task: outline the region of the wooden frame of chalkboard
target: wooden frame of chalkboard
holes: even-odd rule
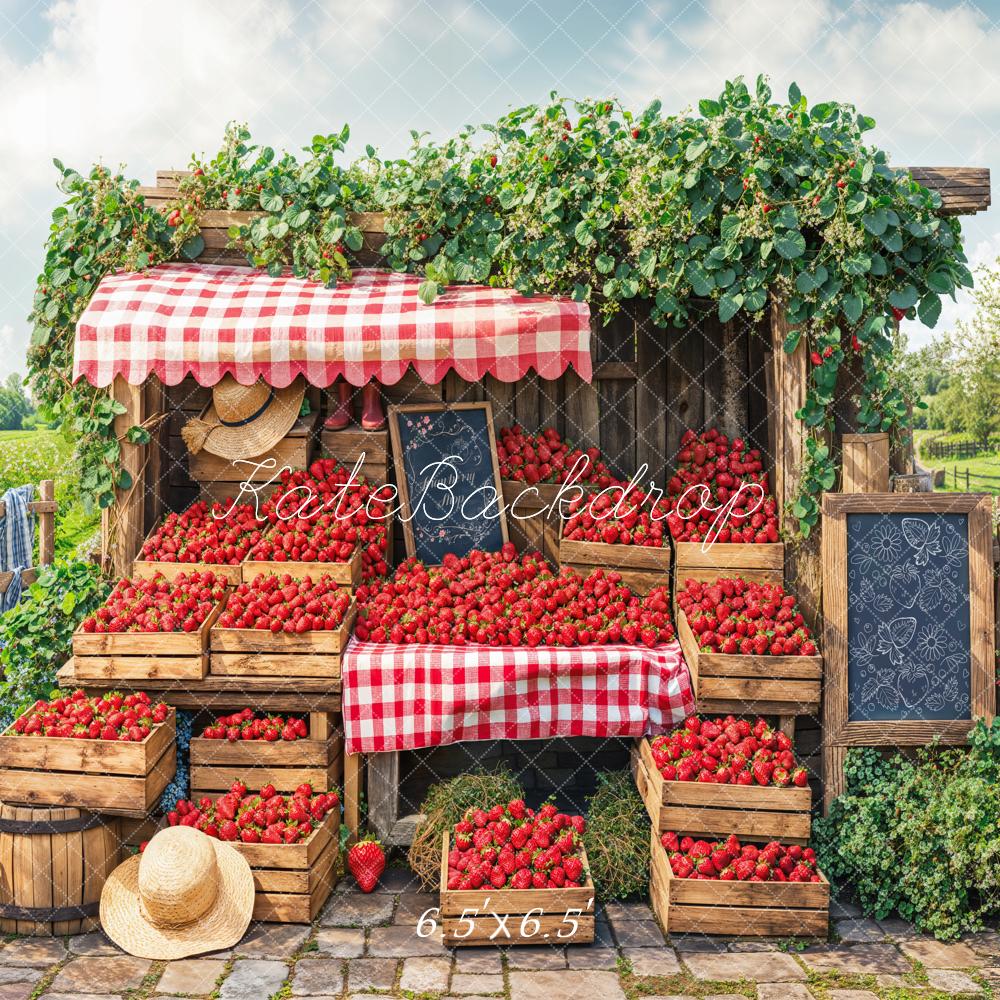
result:
[[[388,409],[389,430],[395,468],[405,546],[408,557],[416,555],[416,543],[411,516],[412,512],[402,439],[398,419],[405,415],[440,413],[450,411],[468,411],[479,410],[484,412],[493,472],[493,478],[498,500],[500,533],[505,544],[509,539],[491,405],[488,401],[464,403],[425,403],[392,405]]]
[[[994,638],[991,498],[984,495],[934,493],[930,494],[825,494],[823,499],[822,544],[825,672],[823,702],[824,742],[828,748],[855,746],[920,746],[937,737],[947,744],[965,744],[975,718],[991,719],[995,711],[995,642]],[[970,709],[968,718],[882,718],[875,721],[851,720],[849,633],[849,520],[852,515],[912,514],[919,528],[919,518],[931,514],[964,516],[968,527],[967,596],[962,587],[962,603],[968,605],[968,694]],[[926,613],[917,617],[922,627],[934,625]],[[919,590],[922,570],[909,570]],[[885,634],[884,643],[892,644],[893,634]],[[888,552],[891,540],[886,533],[883,537]],[[906,655],[899,653],[901,663]]]

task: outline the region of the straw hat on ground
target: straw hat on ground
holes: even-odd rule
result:
[[[247,386],[242,385],[231,375],[226,374],[213,388],[213,404],[202,417],[189,420],[181,430],[182,438],[193,455],[202,450],[230,460],[253,458],[264,454],[276,445],[293,427],[299,415],[305,391],[304,381],[300,378],[284,389],[275,389],[261,380]]]
[[[244,935],[252,917],[255,890],[249,862],[230,844],[214,839],[192,828],[177,826],[157,832],[141,855],[132,856],[112,872],[104,885],[100,902],[100,917],[105,933],[114,943],[133,956],[155,960],[174,960],[235,945]]]

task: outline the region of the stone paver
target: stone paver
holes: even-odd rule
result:
[[[9,967],[0,967],[0,985],[7,985],[19,983],[24,983],[28,984],[37,982],[44,974],[44,970],[25,966],[11,966]]]
[[[987,930],[966,936],[962,942],[974,949],[977,953],[992,957],[1000,957],[1000,933],[993,930]]]
[[[786,983],[757,983],[757,990],[758,1000],[813,1000],[812,995],[806,986],[800,983]]]
[[[21,982],[23,983],[16,983],[0,985],[0,1000],[29,1000],[35,988],[33,984]]]
[[[394,897],[388,893],[376,892],[369,895],[357,894],[333,894],[321,915],[320,922],[321,926],[352,927],[368,927],[387,923],[391,920],[394,903]]]
[[[483,947],[456,948],[455,955],[455,972],[463,974],[492,974],[502,972],[501,952],[497,948]]]
[[[351,960],[348,964],[348,990],[391,990],[395,981],[397,962],[395,958],[363,958]]]
[[[310,932],[309,925],[290,924],[260,923],[252,926],[234,949],[235,954],[258,959],[285,960],[300,949]]]
[[[605,1000],[625,1000],[617,975],[611,972],[591,971],[544,972],[513,972],[509,975],[511,1000],[578,1000],[583,996],[597,996]]]
[[[339,995],[344,987],[343,963],[337,959],[321,959],[303,958],[296,963],[291,985],[292,996],[307,996],[314,997],[326,995]]]
[[[840,945],[811,947],[805,951],[800,956],[809,968],[821,972],[839,972],[850,974],[907,973],[913,968],[896,949],[893,945],[887,943],[846,946]]]
[[[443,997],[443,1000],[495,1000],[495,998],[481,995],[460,995],[450,994]]]
[[[70,960],[58,973],[52,985],[52,992],[120,993],[139,986],[152,964],[148,961],[128,956],[100,957],[87,956]]]
[[[698,934],[685,934],[683,935],[671,935],[670,942],[677,952],[682,954],[687,953],[719,953],[729,950],[725,939]]]
[[[235,962],[232,971],[222,984],[219,994],[220,1000],[259,1000],[270,996],[280,990],[290,971],[284,962],[270,960],[250,959],[243,959]]]
[[[875,943],[884,939],[885,933],[876,921],[865,918],[850,918],[837,921],[834,926],[836,934],[843,943]]]
[[[364,953],[365,935],[364,929],[331,927],[326,928],[320,927],[315,938],[317,947],[316,954],[337,958],[347,958],[360,957]]]
[[[607,921],[596,919],[595,924],[594,946],[604,948],[615,948],[616,944],[610,924]]]
[[[89,933],[75,936],[70,939],[69,946],[70,950],[77,955],[100,956],[120,956],[125,954],[100,931],[95,931]]]
[[[929,969],[927,975],[929,984],[936,989],[952,994],[959,994],[970,993],[977,994],[982,992],[982,986],[965,973],[959,971],[940,969]]]
[[[879,927],[886,936],[897,940],[914,937],[916,933],[912,924],[907,921],[897,918],[888,918],[877,921]]]
[[[702,980],[735,981],[746,979],[773,983],[806,980],[806,973],[792,957],[781,952],[763,953],[727,953],[718,954],[688,953],[683,955],[684,963],[695,977]]]
[[[595,946],[588,947],[571,947],[567,949],[568,968],[574,970],[617,970],[618,952],[613,948]],[[652,953],[651,949],[648,953]]]
[[[774,942],[767,940],[749,940],[747,941],[735,941],[729,942],[726,950],[737,953],[745,953],[767,952],[779,950],[777,946]]]
[[[664,943],[664,937],[655,921],[651,920],[631,920],[624,922],[612,923],[612,929],[618,944],[623,947],[633,948],[650,947],[661,947]]]
[[[878,1000],[877,994],[866,990],[834,989],[827,990],[828,1000]]]
[[[392,921],[395,924],[417,924],[425,912],[438,907],[438,898],[435,894],[423,893],[404,893],[399,896],[395,914]],[[431,913],[430,918],[439,918],[439,913]]]
[[[375,927],[369,932],[368,945],[368,955],[377,957],[403,958],[407,957],[440,956],[448,954],[442,943],[442,933],[440,927],[433,933],[425,937],[418,936],[414,926]]]
[[[510,969],[522,971],[543,971],[565,969],[567,965],[565,949],[552,946],[527,946],[511,948],[508,952],[508,965]]]
[[[67,956],[66,947],[62,940],[49,938],[27,937],[11,941],[0,953],[0,964],[7,966],[22,966],[46,968],[64,960]]]
[[[637,920],[647,920],[652,919],[652,911],[646,903],[627,903],[609,902],[602,907],[604,913],[613,924],[620,921]]]
[[[415,957],[405,959],[399,988],[417,993],[442,993],[447,992],[451,963],[449,958]],[[480,992],[475,990],[462,991],[463,992]]]
[[[222,975],[226,964],[223,960],[201,959],[186,959],[168,962],[156,987],[156,992],[171,994],[175,993],[200,995],[212,992],[218,979]]]
[[[347,1000],[397,1000],[392,995],[365,993],[361,994],[351,994]]]
[[[968,945],[961,943],[946,943],[925,937],[918,937],[900,942],[900,948],[908,956],[922,963],[926,968],[949,969],[962,969],[980,964],[976,954]]]
[[[421,889],[421,884],[419,879],[411,870],[398,868],[388,868],[380,878],[375,892],[382,893],[392,893],[415,892]]]
[[[504,992],[504,983],[503,976],[499,974],[454,974],[450,992],[460,995],[482,995]]]
[[[674,952],[667,948],[625,948],[622,954],[630,961],[635,976],[668,976],[680,974],[681,970],[678,960]]]
[[[835,899],[831,899],[830,904],[830,910],[831,918],[837,920],[848,917],[859,917],[863,915],[862,911],[859,906],[853,903]]]
[[[741,994],[707,994],[702,1000],[746,1000],[745,995]]]

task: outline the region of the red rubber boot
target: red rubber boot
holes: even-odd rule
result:
[[[338,404],[336,409],[327,418],[324,423],[324,428],[330,430],[342,430],[351,424],[353,418],[350,404],[352,387],[346,380],[342,379],[337,386]]]
[[[386,419],[381,400],[378,383],[372,381],[365,385],[362,391],[362,408],[361,427],[366,430],[383,430],[386,425]]]

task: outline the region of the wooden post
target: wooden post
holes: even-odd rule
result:
[[[145,447],[127,442],[124,437],[129,428],[143,422],[143,391],[141,386],[132,386],[120,375],[115,377],[111,392],[114,399],[124,405],[125,412],[115,417],[114,430],[121,443],[121,466],[133,478],[129,489],[115,489],[116,498],[113,506],[102,519],[102,563],[109,567],[113,574],[120,577],[130,575],[132,562],[143,541],[144,501],[144,467]]]
[[[399,752],[389,751],[370,755],[367,760],[368,768],[368,814],[369,824],[384,842],[389,837],[399,817]]]
[[[43,509],[38,516],[39,544],[39,566],[50,565],[54,560],[55,550],[54,545],[55,537],[55,512]],[[42,480],[39,484],[39,499],[44,502],[54,502],[54,482],[50,480]]]
[[[344,785],[344,822],[349,834],[347,842],[349,846],[357,841],[360,831],[360,772],[362,759],[360,754],[349,754],[345,752]]]

